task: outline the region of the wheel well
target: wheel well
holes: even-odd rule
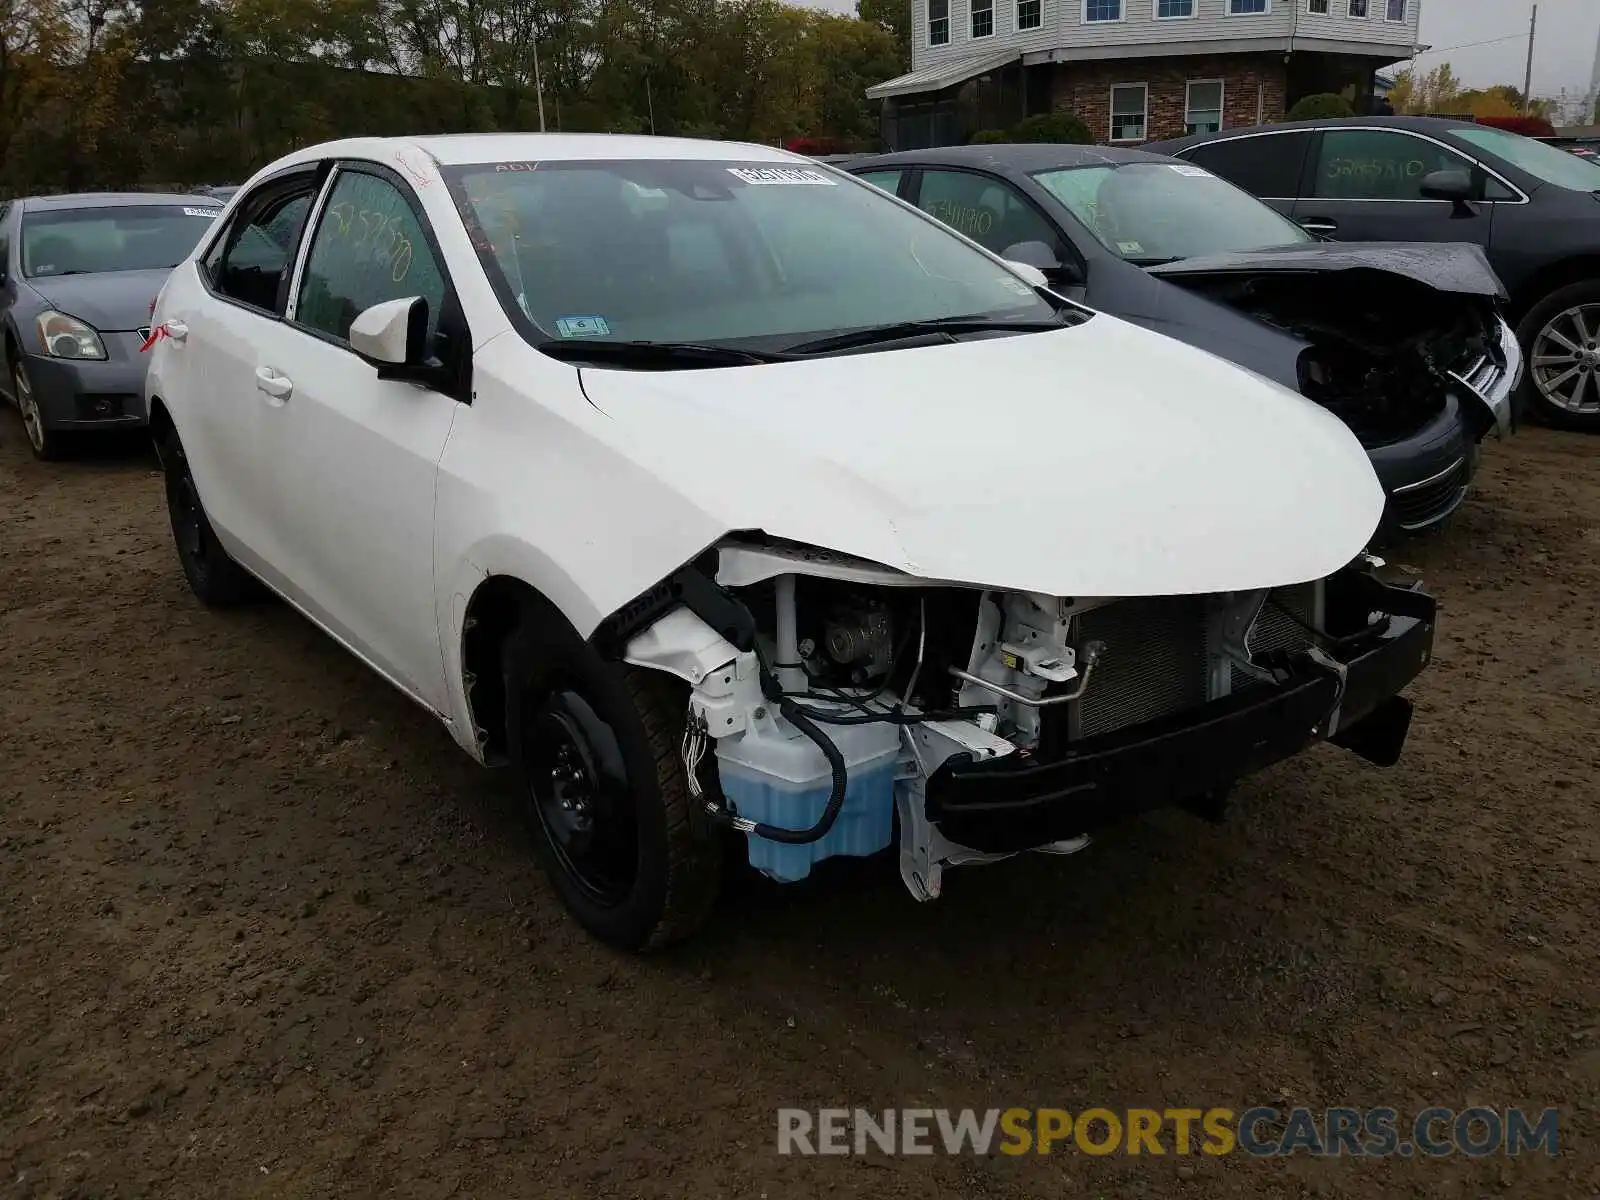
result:
[[[506,700],[501,661],[504,645],[528,613],[546,611],[554,619],[561,619],[558,610],[536,589],[513,576],[489,576],[476,588],[468,604],[463,624],[462,645],[463,683],[474,732],[482,746],[486,763],[503,763],[507,752],[506,721]]]
[[[1530,310],[1556,290],[1575,283],[1592,281],[1600,275],[1600,254],[1569,258],[1546,266],[1523,282],[1512,297],[1511,310],[1516,322],[1520,323]]]

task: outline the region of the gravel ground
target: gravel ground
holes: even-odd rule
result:
[[[535,868],[501,776],[475,768],[430,721],[281,604],[218,616],[186,592],[170,543],[158,479],[137,444],[54,466],[34,463],[11,412],[0,417],[0,1185],[12,1196],[369,1196],[1018,1197],[1587,1196],[1600,1192],[1600,918],[1596,706],[1600,699],[1600,440],[1533,429],[1490,447],[1479,491],[1443,534],[1389,548],[1390,560],[1425,577],[1445,608],[1436,663],[1412,689],[1420,707],[1405,761],[1386,772],[1324,747],[1251,781],[1221,826],[1164,813],[1120,829],[1073,859],[1024,859],[952,873],[940,903],[913,904],[886,863],[850,864],[790,890],[741,882],[704,938],[665,957],[635,962],[597,947],[566,918]],[[1562,1107],[1559,1157],[1387,1161],[1109,1157],[794,1159],[774,1153],[778,1106],[1230,1106],[1270,1103]]]

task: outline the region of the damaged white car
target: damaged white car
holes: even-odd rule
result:
[[[511,135],[351,141],[310,148],[271,165],[245,186],[212,237],[174,272],[156,304],[147,392],[181,565],[206,604],[236,604],[267,585],[442,721],[474,757],[515,768],[551,879],[571,911],[598,937],[635,949],[691,933],[709,910],[730,835],[770,877],[796,881],[827,857],[897,850],[906,887],[931,901],[949,867],[1029,851],[1071,853],[1097,828],[1156,805],[1215,812],[1234,781],[1322,739],[1391,765],[1406,738],[1411,708],[1398,694],[1430,658],[1436,605],[1420,588],[1383,583],[1366,548],[1385,501],[1362,445],[1332,414],[1291,391],[1203,352],[1067,301],[926,216],[831,168],[763,147],[632,137]]]

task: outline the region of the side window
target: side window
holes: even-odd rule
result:
[[[1048,222],[1009,185],[987,176],[952,171],[924,169],[917,204],[924,210],[997,254],[1020,242],[1040,241],[1056,249],[1062,239]]]
[[[428,305],[428,335],[436,333],[445,298],[445,285],[418,218],[407,199],[389,180],[360,171],[342,171],[336,180],[311,243],[295,313],[295,322],[344,341],[356,316],[377,303],[420,295]]]
[[[1297,197],[1305,158],[1312,140],[1311,133],[1286,133],[1230,139],[1206,143],[1185,152],[1182,156],[1262,199],[1290,200]]]
[[[900,169],[861,172],[857,177],[893,195],[898,193],[899,186],[904,174]]]
[[[215,243],[202,264],[211,285],[223,296],[267,312],[277,313],[280,285],[292,265],[297,236],[311,202],[311,182],[308,178],[302,186],[273,190],[265,196],[249,200],[230,230]]]
[[[1475,171],[1472,163],[1445,147],[1401,132],[1385,130],[1331,129],[1324,132],[1311,194],[1319,198],[1338,200],[1421,200],[1420,181],[1432,172],[1442,170]]]

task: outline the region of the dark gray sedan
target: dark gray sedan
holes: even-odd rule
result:
[[[1524,398],[1531,410],[1551,425],[1600,432],[1600,203],[1600,160],[1573,154],[1509,131],[1469,122],[1423,117],[1374,117],[1289,123],[1198,134],[1145,148],[1170,154],[1225,177],[1312,231],[1342,241],[1392,240],[1472,243],[1481,247],[1510,294],[1508,309],[1529,363]]]
[[[1333,411],[1358,434],[1390,499],[1385,524],[1409,532],[1441,523],[1463,501],[1477,465],[1482,437],[1512,427],[1511,395],[1523,365],[1513,332],[1500,315],[1503,288],[1478,246],[1332,243],[1321,241],[1246,192],[1198,166],[1133,149],[1036,144],[944,147],[855,160],[843,168],[898,195],[1006,258],[1040,268],[1055,291],[1225,358],[1307,396]]]
[[[145,358],[139,351],[147,336],[150,307],[173,267],[188,255],[222,208],[212,197],[130,193],[64,195],[16,199],[0,208],[0,325],[5,360],[0,386],[18,407],[32,451],[41,459],[59,456],[63,437],[75,432],[143,425],[147,419],[142,394]]]

